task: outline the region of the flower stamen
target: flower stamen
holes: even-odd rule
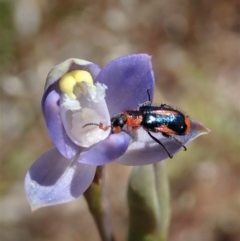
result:
[[[85,85],[84,82],[82,83],[76,83],[73,89],[73,91],[74,95],[78,98],[82,95],[86,95],[88,91],[88,90],[87,82]]]
[[[79,97],[78,95],[82,92],[77,91],[77,96],[75,93],[75,86],[78,85],[83,82],[87,83],[88,86],[92,87],[94,86],[93,79],[90,73],[86,71],[82,70],[76,70],[65,74],[59,81],[59,86],[61,91],[66,94],[73,99],[77,99]],[[83,91],[82,88],[83,85],[80,85],[80,90]],[[77,88],[78,90],[78,87]]]

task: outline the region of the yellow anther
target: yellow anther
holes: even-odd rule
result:
[[[90,86],[94,86],[92,77],[89,72],[82,70],[75,70],[77,71],[73,71],[66,74],[60,79],[59,84],[60,90],[65,93],[72,98],[75,99],[77,98],[75,94],[73,93],[74,87],[77,83],[84,82],[85,82]]]
[[[76,99],[76,97],[74,93],[73,94],[73,89],[76,83],[76,81],[73,76],[69,73],[66,74],[60,79],[59,84],[60,90],[64,93],[65,93],[69,96],[74,99]]]
[[[93,81],[92,77],[89,72],[81,70],[79,70],[75,71],[69,72],[73,74],[71,75],[77,80],[75,81],[79,83],[81,82],[85,82],[89,84],[91,86],[93,86]]]

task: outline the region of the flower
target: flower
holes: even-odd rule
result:
[[[140,104],[148,101],[148,91],[152,100],[155,85],[151,62],[151,57],[146,54],[127,55],[114,60],[101,70],[97,65],[87,61],[78,59],[69,59],[53,68],[48,75],[42,100],[42,110],[50,136],[55,146],[38,158],[28,171],[25,180],[25,189],[32,209],[71,201],[78,197],[89,187],[93,180],[97,166],[106,164],[115,160],[121,164],[130,165],[143,165],[155,163],[168,157],[167,153],[141,129],[130,134],[123,132],[116,134],[110,134],[110,128],[105,131],[96,126],[83,126],[89,123],[102,123],[106,126],[110,125],[110,117],[127,109],[137,109]],[[184,144],[200,135],[209,131],[196,121],[191,120],[191,130],[187,135],[177,138]],[[168,149],[172,155],[180,149],[179,143],[162,136],[160,132],[157,137]]]

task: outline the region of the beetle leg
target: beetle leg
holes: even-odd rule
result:
[[[174,140],[181,145],[184,149],[185,152],[187,149],[185,146],[186,145],[182,145],[184,144],[175,137],[171,135],[164,133],[161,134],[166,137]]]
[[[166,152],[168,154],[169,158],[172,158],[173,157],[169,152],[165,146],[155,137],[148,131],[147,130],[148,135],[156,142],[163,147],[163,148]]]

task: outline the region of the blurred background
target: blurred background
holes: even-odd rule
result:
[[[128,54],[145,52],[151,55],[156,79],[156,90],[154,103],[158,104],[164,101],[180,108],[193,118],[199,120],[213,131],[209,134],[199,138],[189,145],[187,152],[180,152],[172,159],[164,160],[167,166],[171,189],[172,220],[170,228],[169,241],[240,241],[240,2],[236,0],[220,0],[216,1],[200,0],[118,0],[50,0],[16,0],[0,0],[0,164],[0,241],[96,241],[100,240],[84,199],[81,197],[72,203],[41,209],[31,214],[23,187],[25,174],[36,158],[52,146],[41,113],[40,102],[47,74],[53,66],[71,57],[85,59],[103,66],[116,57]],[[127,233],[128,215],[126,203],[126,186],[131,168],[111,163],[107,168],[107,191],[111,215],[111,222],[118,241],[124,241]]]

